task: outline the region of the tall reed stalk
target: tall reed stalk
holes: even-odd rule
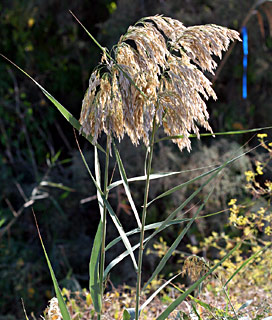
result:
[[[222,171],[225,166],[240,158],[241,155],[227,161],[221,165],[193,179],[166,191],[148,203],[150,179],[161,179],[181,172],[160,173],[152,174],[151,171],[156,129],[161,125],[168,139],[177,144],[180,150],[187,148],[189,152],[191,148],[190,138],[194,136],[200,137],[198,125],[213,133],[208,121],[209,116],[204,99],[212,97],[216,100],[216,95],[211,86],[211,82],[203,75],[206,70],[212,73],[217,66],[211,55],[216,55],[221,58],[222,52],[228,48],[230,41],[240,40],[238,32],[220,26],[212,25],[185,27],[181,22],[167,17],[155,16],[141,19],[136,25],[129,28],[126,34],[122,36],[113,50],[113,57],[88,33],[103,52],[101,63],[91,74],[89,85],[84,98],[79,122],[48,92],[24,71],[17,67],[36,83],[48,99],[51,100],[72,126],[81,132],[95,147],[96,180],[89,168],[82,152],[79,148],[84,163],[97,190],[101,216],[100,222],[94,242],[90,262],[90,291],[98,320],[103,318],[103,303],[104,281],[110,270],[126,257],[130,256],[137,274],[136,295],[136,307],[124,310],[123,320],[139,320],[142,311],[150,302],[173,278],[167,281],[140,306],[142,271],[145,244],[161,231],[173,224],[187,223],[159,263],[147,282],[145,287],[158,275],[193,223],[209,198],[210,193],[192,218],[184,219],[177,219],[177,214],[209,183]],[[109,166],[111,145],[114,138],[121,140],[127,133],[133,144],[138,145],[142,139],[147,148],[147,162],[145,175],[128,179],[118,151],[114,143],[114,151],[121,179],[109,184]],[[146,218],[149,204],[174,192],[193,182],[206,177],[211,176],[164,220],[151,225],[146,225]],[[123,185],[136,220],[138,227],[126,233],[108,200],[109,191],[121,184]],[[163,320],[222,263],[238,248],[238,244],[210,270],[169,305],[156,320]],[[134,181],[145,181],[144,198],[141,221],[128,184]],[[45,249],[42,244],[54,285],[63,320],[71,320]],[[126,251],[117,257],[105,268],[105,255],[108,249],[113,247],[118,241],[123,241]],[[106,246],[106,226],[107,216],[110,216],[120,235]],[[100,185],[99,161],[97,153],[97,148],[105,154],[104,186],[102,191]],[[96,142],[103,131],[107,136],[106,151]],[[136,233],[140,233],[140,242],[132,247],[128,237]],[[145,238],[145,230],[153,230],[152,234]],[[134,251],[139,248],[138,261],[135,260]]]
[[[152,160],[155,138],[156,127],[161,125],[169,137],[180,135],[183,138],[173,139],[180,149],[187,148],[190,152],[191,146],[189,136],[191,130],[200,138],[197,122],[212,133],[208,120],[209,115],[202,97],[207,99],[211,96],[216,100],[216,95],[211,86],[210,82],[204,75],[203,71],[207,70],[213,73],[216,64],[210,55],[214,54],[221,57],[221,51],[226,50],[231,40],[240,39],[237,32],[223,27],[212,25],[190,27],[186,28],[181,22],[170,18],[159,16],[154,16],[141,19],[136,25],[129,28],[126,34],[121,37],[117,45],[113,50],[113,57],[102,47],[103,55],[100,66],[94,70],[90,78],[89,85],[83,101],[80,122],[82,126],[81,131],[87,136],[91,134],[95,143],[103,130],[107,136],[106,165],[105,169],[104,196],[106,200],[108,194],[107,183],[108,175],[109,147],[112,138],[123,139],[124,133],[128,135],[133,143],[137,145],[141,138],[148,149],[148,157],[145,178],[145,187],[141,223],[129,189],[128,181],[118,151],[114,148],[122,181],[139,227],[140,235],[139,244],[132,248],[120,229],[120,235],[132,259],[137,274],[136,295],[136,306],[127,317],[138,320],[141,312],[140,304],[143,256],[144,251],[145,233]],[[105,254],[106,220],[107,208],[104,200],[101,255],[100,260],[100,298],[103,298],[103,281]],[[139,246],[138,261],[136,264],[133,252]],[[135,48],[128,44],[134,42]]]
[[[140,242],[138,257],[138,270],[137,274],[136,295],[136,296],[135,319],[138,320],[139,316],[139,308],[141,292],[142,266],[143,255],[144,247],[144,234],[146,222],[147,207],[149,191],[150,181],[151,169],[153,153],[155,137],[156,125],[155,115],[153,121],[152,133],[151,136],[149,150],[148,154],[148,158],[146,174],[146,181],[144,195],[144,203],[142,213],[142,215],[140,237],[139,244]]]
[[[102,319],[101,318],[101,314],[103,313],[103,305],[104,283],[103,278],[105,266],[105,255],[106,233],[107,211],[107,206],[103,205],[102,227],[102,237],[101,241],[102,241],[100,257],[100,271],[99,286],[101,301],[101,312],[98,316],[98,320]],[[111,137],[107,136],[106,149],[105,161],[104,182],[104,195],[107,200],[108,197],[108,184],[109,162],[110,142],[110,138]]]

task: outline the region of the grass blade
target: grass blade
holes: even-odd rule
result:
[[[189,294],[188,297],[192,300],[197,304],[198,304],[208,311],[213,314],[213,315],[215,319],[214,311],[219,312],[224,312],[223,310],[219,309],[216,307],[212,306],[193,296]],[[171,283],[172,286],[179,291],[179,292],[184,293],[185,291],[181,289],[173,283]]]
[[[74,118],[74,116],[63,106],[46,90],[33,78],[25,71],[22,69],[17,65],[6,57],[4,55],[0,54],[0,55],[14,66],[29,78],[38,86],[43,93],[56,107],[64,117],[75,129],[79,131],[81,127],[81,126],[78,120]],[[83,133],[82,134],[89,142],[93,144],[92,141],[92,137],[91,135],[87,136]],[[98,143],[97,146],[101,151],[105,153],[105,151]]]
[[[230,160],[229,160],[218,167],[215,168],[198,176],[198,177],[192,179],[179,185],[172,188],[161,194],[148,203],[148,206],[154,202],[155,201],[166,196],[168,196],[177,191],[181,189],[187,185],[192,183],[212,173],[222,169],[227,165],[232,163],[251,151],[258,147],[259,146],[256,146],[248,151],[243,153],[240,155]]]
[[[95,166],[95,170],[96,182],[100,189],[101,191],[101,176],[100,165],[99,160],[97,147],[95,145],[95,162],[94,160]],[[103,200],[99,191],[99,189],[97,189],[97,196],[99,207],[101,218],[102,220],[103,218]]]
[[[115,155],[116,155],[116,158],[118,165],[119,170],[122,180],[125,191],[131,207],[132,209],[136,220],[139,228],[141,228],[141,224],[139,216],[130,191],[128,182],[125,170],[118,150],[115,144],[116,143],[113,143]]]
[[[224,257],[212,268],[203,276],[197,281],[192,285],[182,294],[165,309],[159,316],[156,320],[163,320],[167,319],[167,318],[172,311],[174,311],[179,304],[186,299],[187,296],[192,292],[214,271],[230,256],[237,250],[240,245],[241,245],[242,241],[241,241]]]
[[[126,257],[130,254],[128,252],[127,250],[112,260],[108,265],[104,272],[104,278],[105,280],[107,276],[111,269]],[[181,223],[190,221],[192,219],[190,218],[185,218],[183,219],[179,219],[173,220],[164,225],[161,231],[167,228],[168,226]],[[145,226],[145,231],[156,229],[157,229],[165,222],[163,221],[161,222],[155,223],[148,225]],[[108,250],[121,240],[121,237],[117,237],[117,238],[110,242],[107,246],[105,250]],[[136,228],[126,233],[127,237],[128,236],[141,232],[139,228]],[[154,233],[145,239],[144,238],[144,243],[145,243],[152,239],[157,233],[155,235]],[[139,249],[139,244],[137,244],[131,248],[134,252],[138,247]],[[207,217],[206,216],[202,216],[200,217],[196,217],[196,219],[203,218]],[[211,215],[206,215],[209,216]]]
[[[272,129],[272,126],[268,126],[270,127],[256,128],[244,130],[234,131],[219,132],[215,133],[204,133],[200,134],[200,137],[219,136],[222,135],[232,135],[249,133],[256,132],[263,130],[267,130]],[[155,141],[155,143],[157,143],[161,141],[177,139],[182,139],[183,137],[183,135],[177,135],[175,136],[170,136],[164,137]],[[198,136],[195,134],[191,134],[190,133],[189,138],[195,138]]]
[[[229,164],[243,156],[245,154],[243,154],[225,162],[224,164],[217,168],[210,171],[215,171],[212,176],[197,189],[190,197],[186,199],[184,203],[171,213],[165,220],[158,229],[154,231],[151,237],[155,236],[157,233],[161,231],[161,230],[167,222],[168,223],[169,219],[172,220],[179,210],[183,209],[183,207],[193,199],[203,188],[206,185],[212,180]],[[172,253],[180,242],[190,227],[191,225],[197,217],[198,214],[205,204],[210,196],[212,191],[211,191],[204,201],[204,202],[197,211],[193,218],[190,221],[185,228],[174,242],[167,252],[168,253],[164,256],[148,281],[145,285],[144,288],[148,285],[161,270],[164,266],[172,254]],[[169,190],[177,189],[176,188],[178,187],[174,187],[174,188]],[[166,194],[167,192],[163,193]]]
[[[24,303],[23,298],[21,298],[22,305],[24,313],[26,320],[30,320],[29,319],[27,315]]]
[[[102,299],[100,291],[99,274],[99,264],[100,256],[102,232],[102,221],[100,220],[98,228],[95,237],[91,254],[91,256],[89,264],[89,289],[92,299],[95,310],[99,314],[101,310],[101,301]]]
[[[206,166],[204,167],[186,170],[179,171],[175,172],[159,172],[155,174],[151,174],[150,176],[150,180],[153,180],[171,176],[183,173],[191,172],[200,170],[216,166],[214,165],[209,165],[211,166]],[[144,175],[145,176],[140,176],[127,179],[128,182],[143,181],[145,181],[147,177]],[[124,182],[121,180],[119,180],[112,183],[108,186],[108,190],[110,190],[122,184]]]
[[[61,313],[63,320],[71,320],[71,318],[65,303],[60,289],[56,278],[50,261],[45,248],[39,229],[36,217],[34,211],[33,212],[35,222],[40,240],[44,253],[50,272],[50,273],[53,283],[57,299],[58,299],[58,303]]]
[[[189,219],[191,218],[187,218],[183,219],[179,219],[173,220],[167,223],[164,227],[165,228],[166,228],[171,225],[178,224],[182,223],[183,222],[191,220]],[[145,226],[145,231],[151,230],[159,228],[164,221],[161,222],[153,223]],[[105,250],[107,251],[108,250],[111,248],[121,240],[121,237],[117,237],[108,244]],[[128,236],[130,236],[136,234],[140,232],[140,230],[139,228],[135,228],[125,234]]]
[[[242,264],[238,269],[237,267],[237,269],[226,282],[223,287],[225,288],[231,280],[235,277],[237,273],[249,263],[257,257],[261,252],[265,250],[272,245],[271,244],[270,242],[269,244],[264,247],[258,251],[256,252],[243,263]]]
[[[131,245],[117,216],[111,206],[107,200],[104,195],[102,195],[103,201],[107,208],[112,220],[114,223],[127,250],[128,250],[129,254],[131,257],[134,267],[135,270],[137,271],[138,268],[137,263],[135,259]]]
[[[129,255],[129,251],[127,250],[125,251],[110,262],[104,272],[104,278],[105,280],[107,276],[111,269],[115,266],[126,257]],[[132,247],[132,251],[134,251],[139,248],[140,244],[141,243],[138,243]],[[144,244],[145,243],[150,240],[151,240],[152,236],[150,236],[143,240]]]
[[[190,220],[186,226],[178,236],[170,247],[167,251],[166,253],[160,261],[156,268],[147,282],[144,287],[145,288],[147,287],[154,278],[158,275],[165,265],[183,238],[193,223],[204,206],[208,200],[214,188],[213,188],[205,199],[203,203],[198,209],[194,215]]]
[[[124,309],[123,315],[123,319],[121,320],[135,320],[135,309],[133,308],[128,308]]]
[[[164,229],[171,225],[179,224],[185,222],[187,222],[191,220],[191,218],[185,218],[181,219],[175,219],[167,222],[163,227],[163,229]],[[159,222],[150,224],[145,226],[145,231],[147,231],[160,228],[161,226],[165,221],[161,221]],[[227,210],[223,210],[205,215],[198,217],[196,217],[196,221],[198,219],[202,219],[219,214],[224,212]],[[117,237],[108,244],[105,250],[108,250],[120,241],[121,241],[121,237]],[[135,228],[126,233],[127,236],[133,235],[139,233],[140,231],[140,229],[139,228]]]
[[[97,182],[92,173],[87,163],[82,151],[80,147],[77,139],[75,134],[75,136],[77,145],[83,161],[86,168],[92,180],[101,196],[102,200],[100,203],[101,206],[106,206],[109,213],[121,237],[123,242],[131,257],[135,270],[137,270],[137,265],[133,251],[130,243],[117,216],[105,196]]]
[[[145,244],[157,234],[164,229],[170,225],[175,224],[175,220],[179,223],[186,221],[190,221],[193,219],[189,219],[173,220],[173,219],[179,211],[183,209],[211,180],[215,178],[224,167],[230,163],[240,158],[242,155],[234,158],[226,162],[219,167],[211,171],[217,171],[205,182],[188,198],[164,220],[164,221],[146,226],[145,230],[157,229],[152,233],[152,235],[145,239],[144,242]],[[108,273],[114,266],[128,255],[127,250],[113,260],[107,267],[105,271],[104,278]],[[106,248],[106,250],[110,249],[113,246],[120,240],[120,236],[111,242]],[[128,236],[140,232],[138,228],[132,230],[126,234]],[[137,245],[132,248],[133,251],[139,247],[139,245]],[[144,287],[146,289],[148,282]],[[197,219],[197,217],[194,218]],[[248,151],[249,152],[252,150]]]
[[[156,297],[161,290],[165,287],[172,281],[182,273],[183,272],[179,272],[179,273],[168,280],[155,291],[143,304],[140,308],[140,312]]]

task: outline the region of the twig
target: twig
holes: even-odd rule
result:
[[[58,132],[64,143],[69,151],[70,153],[72,150],[72,148],[70,144],[63,131],[57,121],[56,123],[56,128]]]
[[[34,172],[35,178],[38,179],[38,173],[37,166],[33,149],[30,138],[28,132],[27,127],[25,123],[25,117],[23,113],[21,112],[20,103],[20,96],[19,89],[18,85],[17,80],[12,71],[10,68],[7,68],[8,72],[10,76],[13,81],[14,86],[15,98],[16,106],[16,110],[22,122],[22,129],[24,133],[29,151],[33,168]]]
[[[28,200],[28,199],[25,194],[21,186],[18,182],[15,182],[15,184],[19,192],[23,198],[26,203]]]
[[[8,206],[14,217],[18,217],[18,214],[8,199],[9,198],[6,198],[4,199]]]

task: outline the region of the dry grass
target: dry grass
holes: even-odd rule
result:
[[[251,285],[246,281],[241,280],[243,289],[241,291],[241,286],[232,288],[229,293],[231,302],[236,310],[238,316],[244,320],[263,319],[272,315],[272,311],[271,302],[272,296],[271,292],[262,289],[255,286]],[[234,315],[228,302],[218,282],[214,281],[209,284],[208,290],[206,287],[197,298],[210,306],[210,311],[200,305],[196,305],[196,309],[203,320],[233,319]],[[103,320],[121,320],[124,308],[132,305],[135,297],[135,290],[125,286],[117,289],[111,292],[106,293],[104,299],[104,305],[105,311]],[[86,291],[71,293],[65,289],[69,309],[72,319],[79,320],[85,320],[96,319],[90,298],[90,294]],[[178,297],[179,292],[171,287],[168,291],[163,293],[160,297],[156,297],[142,313],[143,319],[154,320],[164,310],[171,301]],[[198,320],[197,316],[193,310],[191,298],[188,298],[167,318],[172,320],[176,319],[178,311],[184,316],[179,319],[185,319],[185,314],[192,320]],[[46,320],[61,320],[61,317],[51,318],[47,310],[45,317]],[[250,304],[238,312],[237,311],[246,301]],[[142,302],[148,297],[143,295]]]

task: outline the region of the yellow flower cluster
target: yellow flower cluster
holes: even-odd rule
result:
[[[248,222],[248,221],[247,217],[241,216],[243,215],[238,216],[241,208],[243,207],[240,204],[238,207],[237,203],[236,205],[237,199],[231,199],[228,204],[230,207],[230,213],[229,222],[232,224],[240,226],[246,225]]]

